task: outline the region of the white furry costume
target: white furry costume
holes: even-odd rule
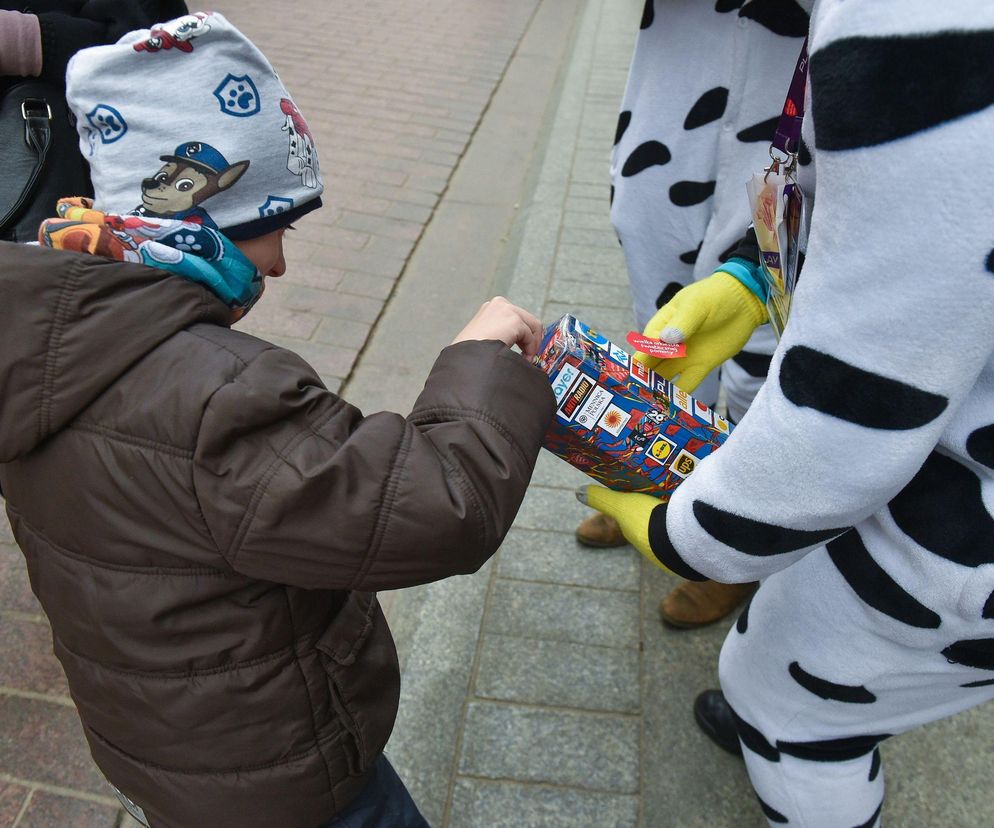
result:
[[[769,163],[768,149],[807,26],[811,0],[716,0],[647,0],[636,44],[612,154],[612,221],[624,248],[638,327],[642,329],[659,306],[683,285],[708,276],[729,256],[750,223],[745,183],[751,174]],[[766,325],[758,330],[741,354],[723,368],[722,380],[728,393],[729,413],[737,422],[765,378],[775,341]],[[715,403],[717,384],[710,378],[694,394],[705,402]],[[811,161],[806,146],[801,155],[802,164]]]
[[[807,135],[818,177],[805,265],[786,332],[773,357],[768,380],[732,437],[651,517],[650,538],[659,560],[680,574],[732,582],[765,579],[750,606],[726,641],[720,664],[722,687],[738,716],[749,772],[771,824],[841,828],[878,825],[884,785],[875,743],[885,737],[970,707],[994,696],[994,227],[990,221],[994,202],[994,4],[980,0],[818,0],[811,13]]]

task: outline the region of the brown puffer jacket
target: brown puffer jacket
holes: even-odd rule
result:
[[[442,351],[409,418],[385,412],[367,417],[324,388],[314,371],[293,353],[227,328],[228,310],[205,289],[154,269],[38,248],[0,243],[0,487],[36,593],[52,623],[54,650],[63,665],[95,760],[108,779],[144,809],[153,828],[316,828],[353,798],[390,734],[398,703],[399,673],[392,639],[372,591],[408,586],[478,569],[496,550],[520,505],[554,401],[544,374],[498,342],[465,342]]]

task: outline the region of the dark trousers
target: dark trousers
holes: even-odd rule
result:
[[[366,785],[345,811],[335,817],[321,828],[430,828],[411,797],[405,786],[385,756],[381,754]]]

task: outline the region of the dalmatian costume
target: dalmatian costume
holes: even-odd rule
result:
[[[658,307],[684,285],[707,276],[731,254],[749,222],[744,183],[752,172],[769,163],[768,149],[807,27],[812,0],[716,0],[647,0],[620,113],[612,161],[612,221],[623,246],[639,329],[643,328]],[[742,353],[721,369],[732,419],[738,422],[766,375],[775,341],[767,325],[756,332]],[[717,397],[717,382],[711,377],[694,394],[711,405]],[[811,162],[806,146],[801,154],[802,165]]]
[[[811,11],[807,141],[814,157],[805,185],[811,194],[816,166],[817,188],[805,263],[787,330],[773,357],[768,380],[723,449],[706,459],[669,502],[654,509],[648,529],[653,553],[682,576],[735,582],[763,579],[762,586],[726,640],[720,660],[721,685],[736,714],[748,770],[770,824],[831,828],[880,825],[884,782],[877,745],[882,739],[979,704],[994,696],[994,238],[991,216],[994,168],[990,147],[994,123],[994,4],[975,0],[818,0]]]

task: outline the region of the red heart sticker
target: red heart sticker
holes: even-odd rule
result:
[[[627,336],[627,342],[638,351],[657,358],[677,358],[686,356],[686,348],[685,343],[674,344],[647,337],[635,331],[630,331]]]

